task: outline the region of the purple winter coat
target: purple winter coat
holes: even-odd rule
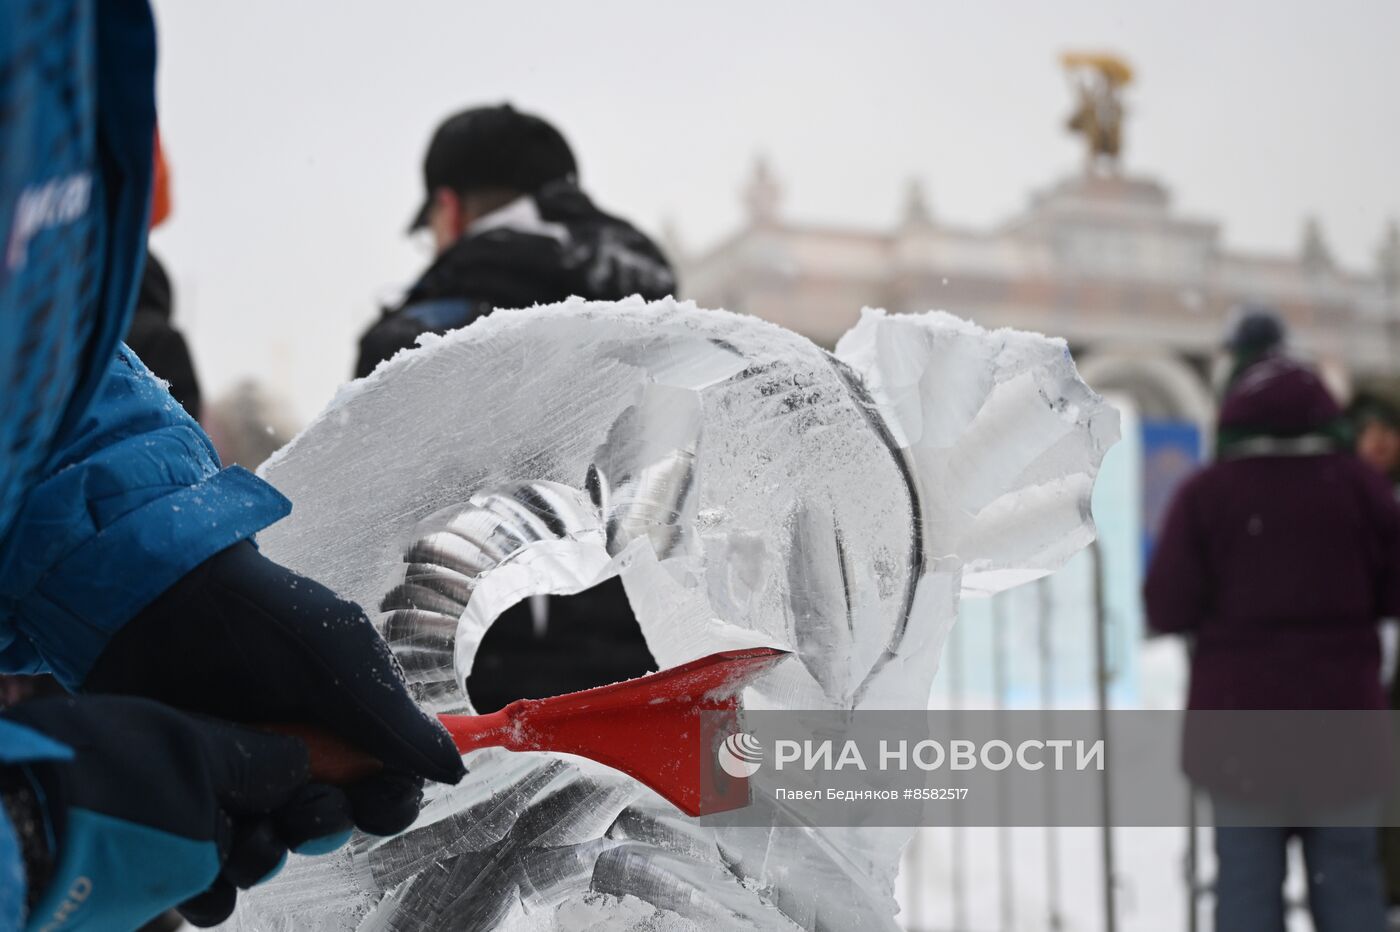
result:
[[[1173,501],[1145,583],[1147,619],[1153,631],[1195,635],[1188,706],[1191,710],[1383,709],[1389,707],[1380,678],[1379,618],[1396,615],[1400,604],[1400,511],[1384,478],[1350,453],[1330,452],[1326,432],[1341,412],[1314,372],[1284,357],[1269,357],[1244,371],[1224,401],[1220,417],[1221,434],[1249,437],[1186,481]],[[1185,757],[1188,772],[1200,779],[1211,766],[1201,742],[1193,749],[1189,724]]]
[[[1149,626],[1157,632],[1195,635],[1189,709],[1380,709],[1388,706],[1379,676],[1380,652],[1377,622],[1400,609],[1400,512],[1383,477],[1349,453],[1307,453],[1309,437],[1317,440],[1341,412],[1314,372],[1284,357],[1271,357],[1245,371],[1226,398],[1220,416],[1221,431],[1245,431],[1262,438],[1254,451],[1214,462],[1185,482],[1173,501],[1146,580],[1145,595]],[[1282,453],[1269,451],[1269,439],[1278,437]]]

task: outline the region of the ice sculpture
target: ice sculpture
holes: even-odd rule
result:
[[[1088,500],[1100,458],[1117,436],[1117,415],[1078,379],[1064,343],[1031,333],[983,330],[944,313],[894,316],[868,309],[833,354],[762,320],[682,303],[632,300],[613,304],[573,303],[497,314],[399,357],[343,390],[316,422],[263,468],[265,475],[295,502],[292,516],[260,536],[266,552],[374,609],[421,702],[437,711],[469,708],[463,682],[483,633],[502,609],[533,594],[577,592],[619,573],[653,654],[666,667],[722,649],[767,643],[797,654],[750,690],[747,706],[776,708],[923,708],[960,594],[991,592],[1050,572],[1093,537]],[[436,788],[416,827],[392,840],[357,838],[340,856],[294,860],[282,876],[246,896],[231,925],[248,930],[896,929],[892,886],[905,830],[714,828],[690,820],[626,777],[576,758],[482,750],[468,758],[469,777],[455,789]]]

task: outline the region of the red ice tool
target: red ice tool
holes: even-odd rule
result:
[[[741,808],[749,803],[747,779],[728,776],[717,764],[717,745],[736,730],[742,688],[787,656],[788,652],[770,647],[719,652],[668,670],[609,685],[543,699],[521,699],[489,715],[440,715],[460,752],[498,746],[514,751],[551,751],[582,756],[621,771],[656,791],[688,815],[698,816]],[[327,732],[302,727],[278,725],[274,730],[299,736],[309,745],[313,781],[346,784],[376,771],[381,765],[377,760]]]

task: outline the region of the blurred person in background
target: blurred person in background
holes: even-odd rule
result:
[[[255,470],[276,450],[287,443],[299,430],[288,401],[255,379],[243,379],[208,403],[204,401],[189,347],[173,320],[174,305],[172,283],[162,263],[148,250],[135,307],[125,342],[158,377],[167,383],[168,391],[192,418],[202,423],[224,464]],[[150,227],[153,231],[171,215],[172,205],[170,174],[160,137],[157,133]]]
[[[72,695],[23,701],[0,713],[0,929],[132,929],[175,905],[195,924],[214,924],[230,916],[238,892],[272,875],[291,851],[322,855],[347,842],[353,826],[378,835],[401,832],[417,817],[425,778],[455,783],[465,772],[447,733],[412,702],[390,652],[360,608],[259,554],[250,538],[289,512],[289,502],[243,468],[222,468],[208,437],[124,343],[145,259],[154,170],[155,30],[146,0],[18,0],[0,5],[0,290],[0,374],[6,385],[0,436],[0,673],[52,674]],[[385,762],[379,774],[340,788],[311,781],[308,749],[301,740],[234,723],[299,723],[339,734]]]
[[[1392,376],[1360,380],[1347,411],[1355,437],[1357,456],[1386,478],[1395,494],[1400,498],[1400,378]],[[1387,900],[1393,911],[1400,908],[1400,828],[1386,827],[1381,830],[1381,850]],[[1390,634],[1392,661],[1390,665],[1389,699],[1391,709],[1400,709],[1400,676],[1396,675],[1394,659],[1395,619],[1391,619]],[[1400,794],[1393,791],[1387,802],[1390,826],[1400,822]]]
[[[194,420],[201,419],[201,399],[199,383],[187,343],[173,322],[174,301],[171,281],[161,262],[148,250],[133,315],[124,341],[158,377],[168,383],[168,391]],[[149,228],[154,230],[169,217],[172,207],[169,173],[158,133],[155,142],[155,167]]]
[[[257,380],[248,378],[241,380],[205,406],[205,428],[224,462],[255,470],[269,457],[293,438],[299,428],[288,401]]]
[[[200,385],[185,337],[173,324],[174,299],[171,282],[163,265],[155,256],[148,253],[138,290],[135,309],[124,341],[158,377],[167,383],[168,391],[193,419],[199,420],[203,414]]]
[[[503,104],[469,109],[448,118],[435,130],[423,164],[425,199],[409,229],[430,231],[436,257],[398,307],[387,309],[362,337],[355,376],[366,376],[381,362],[416,343],[418,336],[462,327],[487,314],[579,297],[613,301],[635,294],[652,301],[675,293],[676,279],[662,251],[632,224],[599,210],[578,186],[578,169],[572,149],[557,129],[542,118]],[[543,697],[627,679],[656,669],[618,577],[576,595],[542,597],[515,605],[495,621],[483,639],[467,684],[472,703],[479,712],[493,711],[516,699]]]
[[[1226,352],[1220,360],[1219,394],[1223,400],[1243,372],[1255,363],[1267,357],[1279,355],[1285,350],[1286,329],[1281,319],[1270,309],[1256,305],[1243,305],[1231,315],[1224,347]]]
[[[1357,455],[1387,478],[1393,487],[1400,491],[1400,377],[1367,378],[1358,382],[1352,402],[1348,405],[1347,412],[1355,437]]]
[[[1193,637],[1188,710],[1386,709],[1378,622],[1400,608],[1400,512],[1383,478],[1351,453],[1342,412],[1313,369],[1283,354],[1283,327],[1254,313],[1243,316],[1230,336],[1232,375],[1219,416],[1216,460],[1185,482],[1173,501],[1147,575],[1145,601],[1149,626],[1155,631]],[[1249,803],[1289,780],[1284,771],[1256,772],[1194,731],[1188,716],[1182,763],[1189,777],[1211,794],[1216,816],[1216,928],[1233,932],[1281,932],[1284,927],[1283,889],[1288,838],[1300,836],[1308,869],[1310,909],[1318,932],[1379,932],[1386,924],[1375,828],[1257,828]],[[1389,744],[1384,735],[1348,748],[1344,797],[1378,820],[1389,769]]]
[[[505,104],[468,109],[445,120],[433,134],[423,165],[425,198],[409,229],[430,231],[436,257],[397,307],[387,309],[362,337],[355,375],[360,378],[400,350],[413,347],[419,335],[457,329],[497,309],[521,308],[561,301],[573,296],[609,302],[636,294],[650,300],[674,294],[677,285],[671,267],[655,243],[628,222],[599,210],[578,185],[578,168],[571,148],[557,129],[543,119]]]

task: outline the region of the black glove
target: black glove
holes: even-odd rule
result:
[[[219,553],[182,578],[113,637],[83,684],[83,692],[138,694],[184,709],[239,722],[320,725],[384,762],[383,772],[342,790],[321,786],[322,812],[347,811],[358,828],[374,834],[394,834],[411,825],[421,803],[423,778],[455,784],[465,773],[460,756],[444,728],[418,708],[407,691],[397,662],[360,607],[336,597],[330,590],[265,558],[247,541]]]
[[[308,785],[308,755],[301,741],[187,715],[148,700],[118,697],[67,698],[26,701],[4,716],[68,746],[71,760],[45,760],[0,768],[4,805],[23,842],[32,927],[75,929],[135,928],[168,908],[194,897],[191,921],[221,920],[232,910],[237,887],[248,887],[277,871],[289,849],[325,832],[325,822],[305,819],[305,809],[318,810],[316,789]]]

